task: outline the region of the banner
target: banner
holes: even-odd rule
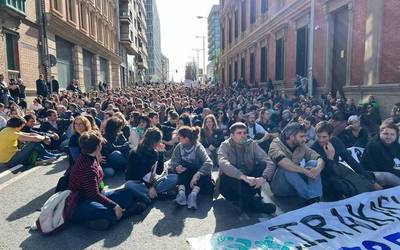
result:
[[[253,225],[201,237],[188,239],[191,249],[198,250],[243,250],[256,249],[261,250],[274,249],[278,250],[303,249],[320,249],[326,250],[330,249],[341,250],[383,250],[400,249],[400,186],[390,189],[362,194],[343,200],[335,202],[321,202],[293,211],[286,213],[272,219]]]

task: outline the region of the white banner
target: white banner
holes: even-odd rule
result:
[[[317,203],[279,216],[257,224],[201,237],[188,239],[192,250],[243,250],[256,249],[261,250],[274,249],[278,250],[301,249],[320,249],[326,250],[330,249],[341,250],[383,250],[400,249],[400,186],[390,189],[362,194],[338,202]]]

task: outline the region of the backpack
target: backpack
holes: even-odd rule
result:
[[[369,192],[374,190],[372,184],[365,176],[357,174],[352,170],[346,166],[339,163],[333,165],[333,175],[329,179],[324,187],[328,194],[329,193],[340,197],[344,197],[348,198],[365,192]]]

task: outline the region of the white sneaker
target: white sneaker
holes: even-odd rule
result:
[[[187,200],[186,196],[184,192],[178,192],[178,193],[175,200],[176,203],[182,206],[185,206],[187,204]]]
[[[196,194],[192,192],[188,197],[187,202],[189,210],[190,209],[197,209],[197,194]]]

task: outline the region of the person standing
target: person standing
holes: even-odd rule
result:
[[[51,82],[51,89],[52,93],[54,93],[58,94],[59,92],[59,84],[58,80],[55,79],[55,76],[52,76],[51,79],[52,79]]]
[[[47,86],[42,74],[40,74],[38,80],[36,80],[36,88],[37,94],[38,96],[47,97],[48,93],[48,91]]]

